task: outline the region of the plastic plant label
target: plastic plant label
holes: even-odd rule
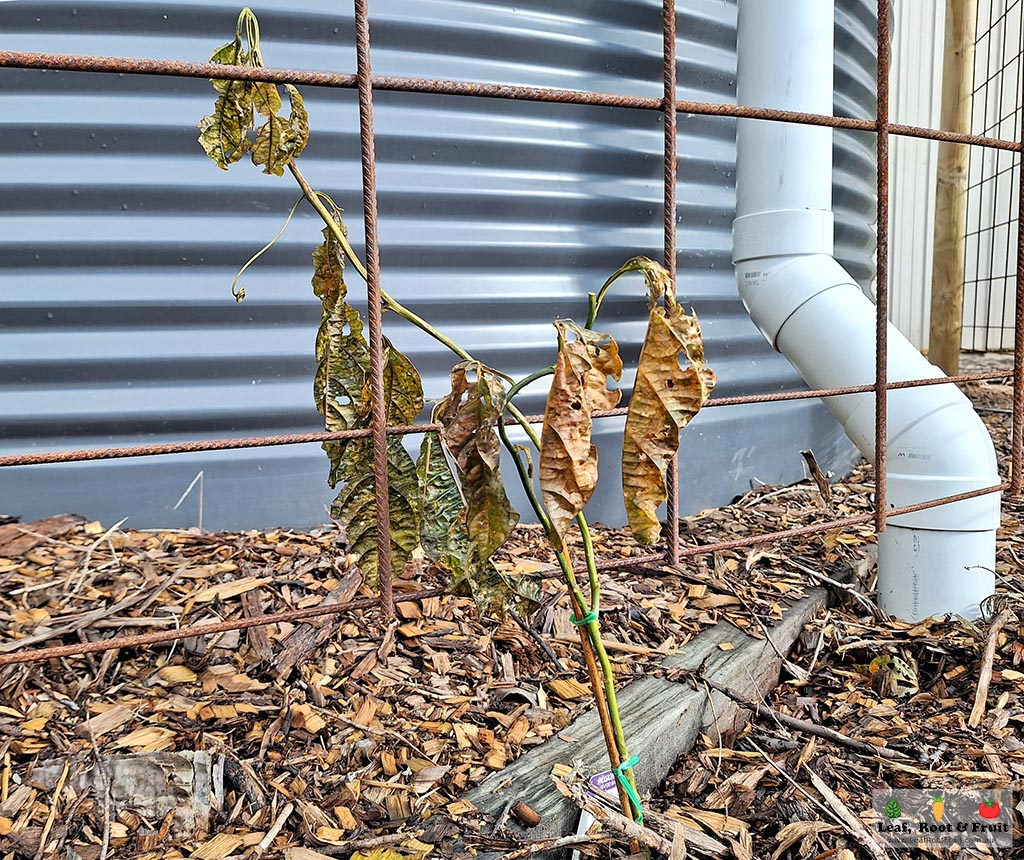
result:
[[[617,791],[616,777],[612,771],[608,770],[594,775],[588,781],[591,786],[600,791],[606,794],[615,795]]]

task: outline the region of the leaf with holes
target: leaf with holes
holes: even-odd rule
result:
[[[358,557],[358,564],[368,581],[375,582],[379,574],[378,523],[373,465],[373,442],[367,438],[348,440],[343,450],[337,475],[345,484],[331,506],[331,517],[344,525],[349,553]],[[389,437],[387,444],[388,466],[390,541],[393,568],[400,573],[419,543],[420,529],[419,487],[415,464],[397,437]]]
[[[500,471],[500,446],[495,426],[502,418],[504,406],[504,388],[493,370],[477,362],[461,362],[451,372],[452,392],[437,404],[434,419],[443,425],[442,440],[452,456],[462,484],[466,505],[464,522],[469,538],[475,546],[479,558],[488,559],[508,538],[518,521],[518,514],[513,510],[505,492]]]
[[[667,499],[666,476],[668,463],[678,449],[680,430],[685,427],[706,401],[715,383],[715,374],[705,365],[699,321],[695,314],[688,315],[673,300],[669,300],[666,308],[652,307],[625,426],[622,461],[622,477],[625,507],[634,538],[640,543],[651,544],[658,540],[660,532],[656,509]]]
[[[592,414],[594,410],[612,409],[618,402],[621,392],[607,388],[608,377],[618,380],[623,369],[616,343],[610,336],[582,328],[570,321],[556,321],[559,339],[559,349],[554,376],[546,403],[539,463],[539,474],[542,499],[557,533],[562,536],[569,523],[585,506],[593,494],[598,479],[598,452],[592,441]]]

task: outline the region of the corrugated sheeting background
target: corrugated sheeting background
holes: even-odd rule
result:
[[[266,177],[245,162],[220,173],[197,146],[195,124],[212,106],[211,87],[203,80],[0,70],[0,448],[4,453],[313,430],[319,425],[311,402],[312,344],[319,311],[309,287],[310,252],[320,239],[316,219],[303,211],[285,236],[245,277],[248,300],[236,306],[227,289],[238,267],[277,232],[298,192],[287,178]],[[630,255],[661,256],[661,117],[651,112],[390,93],[376,95],[383,269],[386,288],[481,357],[518,377],[551,361],[554,349],[552,318],[585,314],[585,296]],[[649,0],[529,0],[514,3],[376,0],[371,4],[374,70],[379,73],[470,79],[661,96],[660,3]],[[0,470],[0,511],[31,517],[69,509],[110,523],[128,515],[133,527],[196,525],[199,486],[175,512],[174,503],[201,469],[206,528],[236,528],[324,522],[326,462],[318,445]],[[680,125],[680,293],[699,310],[721,395],[801,387],[787,363],[764,344],[737,299],[730,259],[735,125],[732,120],[683,116]],[[841,469],[853,461],[852,448],[821,405],[811,401],[707,410],[686,433],[681,457],[686,512],[727,501],[758,482],[800,478],[800,448],[813,448],[823,466]],[[20,2],[0,4],[2,45],[12,49],[203,60],[233,32],[238,0],[197,4],[154,2]],[[352,71],[352,14],[331,0],[257,5],[269,65]],[[353,91],[305,90],[314,136],[301,164],[310,180],[344,206],[357,250],[361,235],[357,116]],[[685,0],[679,13],[681,96],[732,103],[735,78],[735,4],[724,0]],[[836,134],[837,246],[846,267],[867,285],[872,275],[874,165],[871,135]],[[836,111],[868,118],[874,109],[874,2],[839,0]],[[635,362],[646,312],[639,286],[612,295],[600,320]],[[387,320],[388,332],[415,360],[433,397],[445,392],[450,357],[402,321]],[[605,422],[600,433],[604,487],[589,509],[595,520],[620,524],[616,422]],[[541,411],[543,391],[535,391],[525,408]]]

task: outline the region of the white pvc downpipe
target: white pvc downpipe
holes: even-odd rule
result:
[[[737,217],[733,226],[733,254],[740,295],[755,324],[774,347],[783,353],[813,389],[868,384],[875,376],[875,306],[833,256],[832,169],[832,128],[739,119],[737,146]],[[991,494],[890,519],[879,539],[878,586],[880,607],[900,618],[912,620],[950,612],[977,618],[981,601],[994,591],[995,535],[999,522],[999,494]],[[1000,484],[993,443],[967,398],[951,383],[888,392],[888,436],[887,503],[894,508]],[[832,115],[833,106],[834,0],[739,0],[738,55],[738,103],[745,105]],[[874,457],[874,393],[825,398],[826,405],[867,459]],[[891,323],[888,330],[888,377],[893,381],[942,376]]]

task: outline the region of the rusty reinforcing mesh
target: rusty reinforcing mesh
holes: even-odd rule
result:
[[[0,655],[0,666],[38,661],[156,643],[344,612],[379,603],[386,618],[393,614],[392,580],[387,483],[386,436],[437,430],[438,425],[387,426],[382,371],[380,272],[373,119],[373,90],[382,90],[603,106],[660,111],[664,116],[664,266],[676,277],[677,125],[679,113],[781,121],[874,132],[877,140],[877,228],[876,377],[874,383],[850,387],[710,399],[704,408],[875,392],[875,492],[873,513],[819,522],[808,526],[732,540],[680,547],[678,528],[667,528],[668,544],[665,552],[598,561],[598,570],[641,564],[679,565],[680,559],[748,545],[761,544],[873,522],[876,533],[883,531],[889,517],[1005,490],[1019,495],[1024,484],[1024,353],[1024,219],[1018,222],[1016,273],[1011,464],[1009,481],[971,492],[887,510],[886,491],[887,391],[895,389],[952,382],[980,381],[1007,377],[1008,373],[976,374],[895,382],[887,380],[889,136],[898,135],[1020,153],[1022,142],[890,123],[889,118],[890,39],[889,0],[879,0],[877,39],[877,113],[874,121],[676,99],[676,0],[663,0],[663,98],[657,98],[489,83],[372,75],[368,0],[354,0],[357,71],[353,74],[156,60],[0,51],[0,67],[261,81],[358,90],[371,368],[372,428],[361,430],[211,440],[101,449],[0,456],[0,467],[6,467],[291,444],[367,436],[373,439],[379,546],[380,596],[373,598],[234,620],[63,646],[28,649]],[[678,471],[674,462],[669,468],[668,511],[678,512]],[[1024,199],[1024,171],[1020,171],[1015,200]],[[595,413],[595,418],[624,413],[624,408]],[[406,597],[425,597],[439,592],[435,589]]]

